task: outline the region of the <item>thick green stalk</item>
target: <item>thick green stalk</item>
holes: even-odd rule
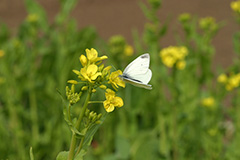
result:
[[[85,101],[84,105],[80,114],[77,121],[75,128],[78,130],[79,130],[80,126],[81,123],[83,118],[88,105],[88,103],[91,97],[92,90],[92,86],[89,86],[88,94]],[[76,147],[77,138],[75,133],[73,131],[72,140],[71,138],[71,142],[68,158],[68,160],[73,160],[74,156],[74,152]]]

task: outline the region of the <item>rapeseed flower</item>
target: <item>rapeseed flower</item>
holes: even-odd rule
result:
[[[234,1],[230,3],[231,9],[235,12],[240,13],[240,0],[236,0],[238,1]]]
[[[124,55],[128,56],[132,56],[134,52],[133,47],[130,45],[125,45],[124,51]]]
[[[88,49],[86,49],[86,52],[87,58],[90,63],[90,64],[95,63],[95,62],[104,60],[108,58],[108,57],[104,55],[105,56],[99,57],[98,58],[98,53],[95,49],[91,48],[90,50]],[[80,63],[81,61],[81,56],[80,58]],[[84,54],[82,57],[83,59]],[[84,61],[85,63],[85,60]]]
[[[220,74],[218,77],[218,82],[223,84],[225,85],[225,89],[229,91],[233,90],[235,88],[239,87],[240,83],[240,73],[236,74],[231,74],[228,78],[226,74]]]
[[[205,30],[216,31],[218,27],[218,26],[215,19],[212,17],[204,17],[206,18],[201,18],[199,21],[199,25],[201,29]]]
[[[118,87],[119,88],[118,86],[120,86],[124,88],[125,88],[125,82],[118,76],[121,75],[122,75],[122,71],[120,70],[116,70],[118,71],[113,72],[110,74],[108,84],[109,82],[116,91]]]
[[[203,99],[202,100],[201,102],[204,107],[213,108],[215,105],[215,99],[212,97],[208,97]]]
[[[100,72],[98,72],[98,66],[94,64],[92,64],[86,67],[82,68],[81,68],[80,72],[82,77],[80,78],[84,81],[86,81],[86,80],[90,82],[90,83],[94,83],[92,82],[97,79],[98,75],[99,76],[103,74]]]
[[[170,68],[172,68],[175,64],[177,69],[184,69],[186,65],[185,58],[188,53],[188,51],[186,47],[184,46],[172,46],[165,48],[160,51],[160,54],[159,54],[162,60],[163,64]]]
[[[115,108],[116,107],[122,107],[123,105],[123,100],[119,97],[117,97],[114,91],[110,89],[107,89],[105,94],[106,100],[103,102],[105,110],[108,112],[112,112]]]

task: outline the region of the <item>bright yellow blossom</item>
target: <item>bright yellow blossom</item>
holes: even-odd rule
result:
[[[132,46],[130,45],[126,45],[124,49],[124,55],[128,56],[132,56],[134,51]]]
[[[166,48],[165,48],[160,51],[160,56],[162,60],[163,64],[170,68],[171,68],[176,64],[177,69],[184,69],[186,64],[185,60],[184,60],[186,56],[188,53],[188,51],[186,47],[182,46],[176,47],[178,46],[171,46]]]
[[[91,50],[87,49],[86,50],[87,59],[91,62],[89,63],[94,63],[98,61],[104,60],[108,58],[107,56],[98,57],[98,53],[95,49],[91,48]]]
[[[5,54],[4,50],[0,50],[0,58],[4,56]]]
[[[201,100],[203,101],[201,102],[203,106],[207,107],[212,108],[215,106],[215,99],[212,97],[208,97]]]
[[[125,82],[118,76],[121,75],[122,75],[122,71],[121,70],[117,70],[117,71],[111,73],[109,79],[109,81],[108,84],[109,82],[116,91],[119,85],[120,86],[124,88],[125,88]]]
[[[90,65],[81,69],[80,72],[82,76],[83,79],[81,80],[86,80],[92,83],[93,83],[94,79],[95,81],[97,77],[103,74],[101,72],[97,72],[98,70],[98,69],[97,65],[93,64]]]
[[[235,1],[231,2],[230,7],[231,5],[232,10],[235,12],[240,13],[240,0]]]
[[[110,89],[107,89],[105,94],[106,100],[103,102],[105,110],[108,112],[112,112],[115,108],[116,107],[122,107],[123,105],[123,101],[120,97],[116,97],[116,95],[114,91]]]

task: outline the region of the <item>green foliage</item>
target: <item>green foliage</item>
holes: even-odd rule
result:
[[[149,0],[147,4],[139,3],[148,21],[145,26],[143,33],[133,32],[135,55],[125,54],[128,44],[122,35],[114,36],[100,47],[98,41],[98,35],[93,27],[78,29],[76,21],[68,16],[78,0],[61,0],[61,9],[52,24],[48,23],[46,11],[34,0],[24,0],[28,15],[18,29],[16,35],[12,36],[7,26],[1,22],[0,27],[0,135],[1,139],[0,148],[0,159],[18,160],[35,159],[51,159],[64,160],[68,158],[71,132],[75,134],[77,138],[83,138],[82,150],[76,155],[75,160],[85,159],[90,160],[111,160],[172,159],[176,160],[181,159],[225,159],[238,160],[240,156],[238,149],[240,145],[240,92],[239,87],[240,81],[238,76],[240,65],[239,59],[240,47],[240,34],[237,30],[233,37],[233,49],[236,54],[232,65],[227,68],[212,69],[213,59],[215,55],[215,48],[212,43],[218,31],[223,27],[223,23],[219,23],[210,17],[200,18],[186,13],[181,15],[178,19],[179,24],[175,26],[181,28],[181,33],[176,33],[176,46],[185,46],[189,52],[185,58],[186,66],[180,71],[175,64],[171,69],[164,65],[160,52],[164,48],[161,44],[161,40],[168,32],[168,21],[162,22],[157,13],[164,2],[160,0]],[[101,123],[93,125],[86,130],[74,128],[75,119],[69,119],[68,104],[62,95],[63,103],[57,92],[64,93],[67,80],[73,78],[72,69],[79,67],[79,56],[88,48],[97,47],[109,52],[108,56],[115,69],[122,69],[138,55],[147,52],[151,55],[150,67],[153,73],[150,83],[154,86],[151,91],[138,88],[127,84],[126,89],[119,89],[124,101],[124,107],[101,118]],[[227,76],[227,82],[219,82],[218,77],[221,73]],[[239,23],[239,14],[236,14],[237,23]],[[102,97],[97,93],[95,97]],[[98,105],[101,111],[102,105]],[[77,110],[77,106],[72,109]]]

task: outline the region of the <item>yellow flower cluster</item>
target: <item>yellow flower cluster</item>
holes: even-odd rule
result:
[[[188,13],[185,13],[181,14],[178,18],[179,21],[185,23],[183,22],[187,22],[191,19],[191,15]]]
[[[80,82],[79,82],[75,80],[71,80],[67,81],[73,85],[84,83],[87,85],[82,86],[81,91],[85,91],[91,88],[91,93],[95,93],[96,92],[98,87],[102,89],[106,90],[105,97],[106,95],[106,99],[104,102],[104,107],[107,112],[112,112],[114,109],[114,107],[121,107],[123,106],[123,102],[121,98],[116,96],[115,92],[112,90],[107,88],[106,84],[111,84],[112,88],[113,87],[116,91],[120,86],[124,88],[125,84],[123,80],[118,76],[122,74],[122,71],[118,70],[114,72],[110,72],[111,66],[104,67],[104,63],[103,65],[101,62],[109,57],[105,56],[98,57],[98,53],[95,49],[91,48],[92,49],[86,49],[86,56],[82,54],[79,58],[81,65],[82,63],[82,68],[79,70],[73,70],[74,73],[78,75],[78,78],[82,81]],[[72,97],[76,97],[76,96],[73,92],[70,96],[70,98]],[[77,100],[79,100],[78,97]]]
[[[219,75],[217,80],[219,81],[217,82],[224,84],[226,89],[226,90],[230,91],[234,89],[235,88],[239,87],[240,83],[240,73],[236,74],[233,74],[228,77],[226,74],[221,74]]]
[[[184,69],[186,65],[185,58],[188,53],[188,49],[184,46],[171,46],[166,48],[165,48],[160,51],[160,56],[162,60],[163,64],[170,68],[171,68],[175,65],[176,68],[180,70]]]
[[[204,107],[213,108],[215,105],[215,99],[212,97],[208,97],[203,99],[202,100],[201,102]]]
[[[124,55],[127,56],[132,56],[134,52],[134,50],[132,46],[130,45],[125,45],[124,50]]]
[[[236,0],[238,1],[234,1],[230,3],[231,9],[235,12],[240,13],[240,0]]]
[[[212,17],[204,17],[206,18],[201,18],[199,21],[199,25],[201,29],[206,30],[214,31],[217,30],[218,26],[215,19]]]

